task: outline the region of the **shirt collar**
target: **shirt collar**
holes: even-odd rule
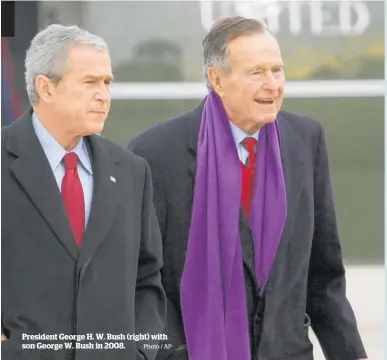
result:
[[[251,135],[246,133],[245,132],[230,121],[229,121],[234,139],[237,145],[241,143],[246,137],[252,137],[256,139],[258,141],[259,134],[259,130],[255,133]]]
[[[67,152],[56,140],[45,128],[40,121],[37,116],[35,112],[32,115],[32,121],[35,132],[40,142],[45,153],[49,163],[53,171],[59,166],[64,156]],[[84,168],[91,174],[94,172],[92,172],[91,163],[88,154],[87,150],[86,143],[82,137],[77,144],[73,149],[72,152],[75,152]]]

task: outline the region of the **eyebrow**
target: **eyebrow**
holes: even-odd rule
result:
[[[250,71],[261,70],[267,70],[269,68],[283,68],[284,65],[282,63],[279,63],[269,66],[258,65],[250,67],[248,70],[250,73]]]
[[[112,82],[113,82],[114,78],[114,76],[112,75],[102,75],[90,74],[86,74],[80,79],[83,80],[88,78],[99,79],[106,79]]]

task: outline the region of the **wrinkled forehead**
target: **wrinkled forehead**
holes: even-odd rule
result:
[[[100,49],[88,46],[76,46],[69,49],[68,55],[66,63],[67,63],[67,73],[71,73],[83,76],[88,73],[93,74],[96,76],[101,76],[112,77],[112,73],[111,62],[109,53],[105,50]]]
[[[283,65],[280,48],[276,39],[271,34],[267,33],[243,36],[237,38],[231,41],[228,45],[228,56],[230,60],[230,65],[232,66],[255,67],[253,66],[267,67]]]

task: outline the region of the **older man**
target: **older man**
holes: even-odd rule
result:
[[[146,131],[131,141],[128,147],[149,162],[154,180],[156,209],[163,237],[165,264],[162,274],[168,300],[167,332],[175,345],[172,351],[161,351],[157,359],[222,360],[313,360],[312,344],[307,336],[310,323],[329,360],[352,360],[366,357],[353,312],[345,294],[345,276],[333,202],[324,132],[320,125],[308,117],[280,111],[283,99],[285,76],[279,45],[261,22],[240,17],[230,17],[217,20],[204,41],[204,62],[210,93],[196,109]]]
[[[133,334],[159,333],[164,329],[165,305],[165,294],[161,285],[162,249],[159,229],[153,203],[151,176],[147,163],[127,150],[97,135],[101,132],[110,108],[110,85],[113,79],[108,48],[102,39],[74,26],[51,25],[35,36],[27,52],[25,64],[26,84],[32,108],[10,126],[2,129],[2,208],[7,210],[2,212],[2,332],[9,339],[2,341],[2,358],[6,360],[26,359],[75,360],[154,360],[157,351],[134,341]]]

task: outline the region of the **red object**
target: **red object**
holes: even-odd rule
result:
[[[64,158],[65,170],[65,175],[62,181],[61,192],[70,223],[77,243],[79,247],[81,246],[85,229],[85,208],[83,188],[77,171],[78,157],[74,152],[65,154]]]
[[[256,148],[257,140],[252,137],[245,139],[242,143],[248,152],[247,165],[246,165],[241,162],[242,170],[242,189],[241,204],[246,216],[249,217],[252,203],[253,196],[256,161]]]
[[[14,69],[10,51],[6,39],[2,37],[1,40],[1,64],[4,70],[1,75],[6,77],[5,82],[10,95],[11,106],[13,113],[13,118],[16,119],[23,114],[21,109],[19,96],[15,90],[14,73]]]

